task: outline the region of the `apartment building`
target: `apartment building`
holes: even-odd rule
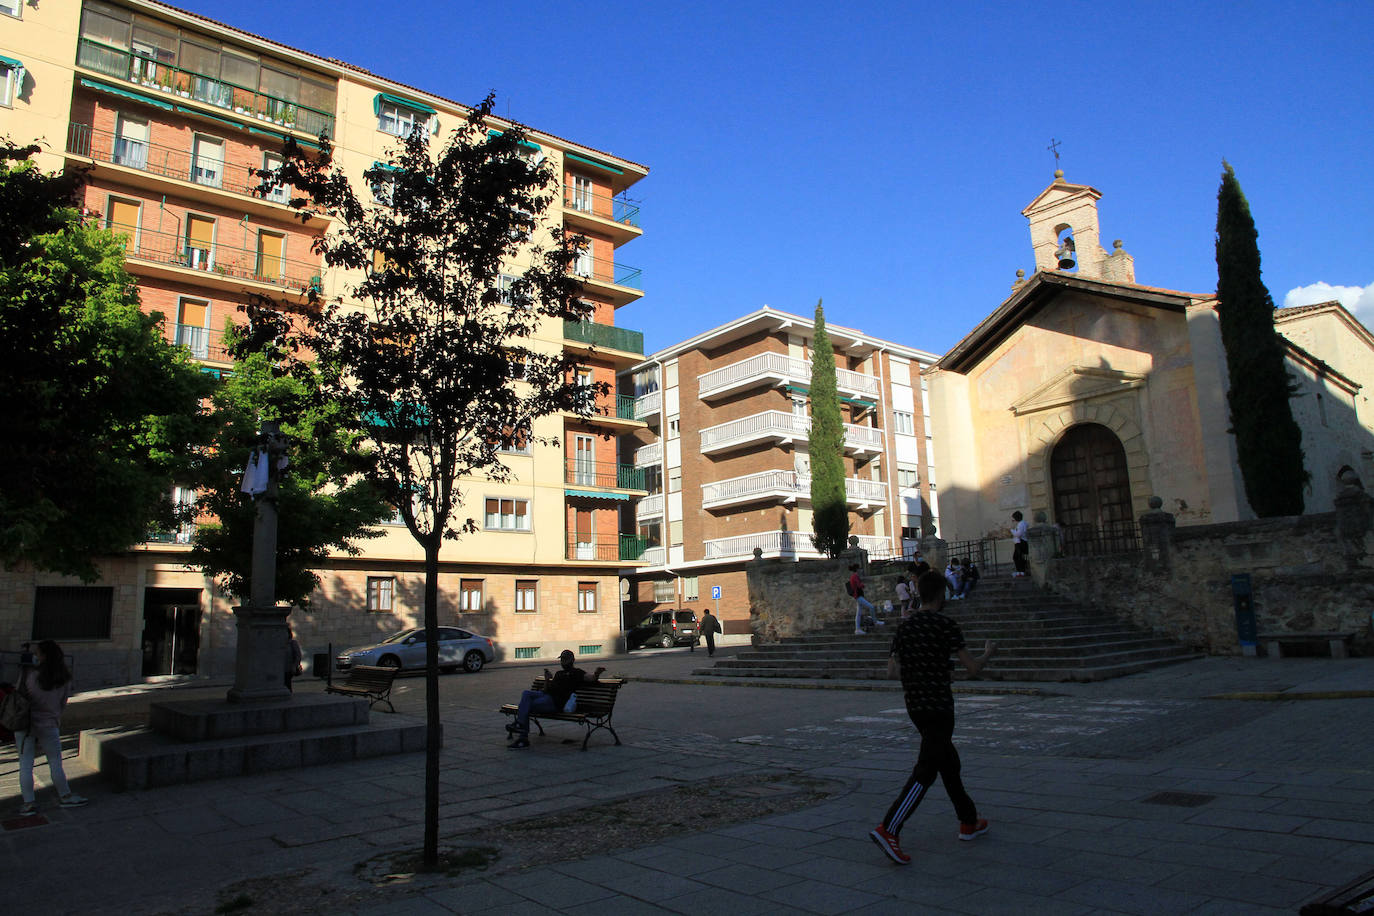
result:
[[[635,414],[649,424],[624,436],[627,458],[645,473],[647,493],[634,509],[647,565],[626,573],[634,581],[626,608],[627,622],[661,606],[716,610],[728,632],[748,632],[748,601],[743,568],[758,548],[764,557],[791,560],[820,556],[811,544],[810,462],[808,446],[813,319],[765,307],[655,353],[621,375],[621,390],[635,397]],[[913,545],[924,528],[937,524],[936,477],[929,440],[930,419],[921,371],[939,356],[856,330],[828,323],[844,420],[844,457],[851,532],[867,550],[886,555]]]
[[[273,166],[288,135],[310,149],[326,134],[343,169],[358,177],[360,197],[384,205],[385,188],[362,188],[361,173],[418,128],[434,133],[436,143],[470,111],[455,101],[150,0],[122,0],[32,4],[0,0],[0,129],[18,142],[42,142],[41,168],[90,170],[82,204],[93,219],[127,237],[128,268],[137,280],[144,309],[164,314],[166,336],[220,377],[234,371],[221,342],[224,328],[251,294],[267,295],[286,309],[299,308],[312,285],[329,297],[348,297],[349,277],[323,268],[310,243],[330,225],[317,216],[302,225],[282,191],[266,199],[253,195],[249,169]],[[544,418],[534,432],[558,438],[559,446],[514,447],[506,457],[516,474],[510,483],[467,481],[465,511],[481,530],[447,547],[441,559],[441,621],[494,637],[504,658],[550,659],[567,647],[592,656],[615,651],[620,633],[619,570],[641,562],[631,500],[645,494],[643,469],[617,463],[615,437],[648,428],[629,400],[608,399],[595,424],[570,415]],[[84,687],[170,673],[230,673],[235,642],[231,600],[184,563],[191,531],[158,533],[127,555],[101,560],[102,581],[89,585],[24,569],[0,573],[0,644],[12,646],[31,638],[57,637],[75,654]],[[585,235],[591,244],[575,267],[595,314],[590,322],[545,323],[531,345],[581,354],[580,379],[608,382],[643,358],[642,333],[615,326],[616,311],[643,296],[638,271],[619,261],[619,248],[641,236],[638,205],[624,194],[649,171],[642,165],[539,130],[530,130],[529,154],[549,160],[564,189],[533,244],[558,226]],[[308,653],[369,642],[422,620],[423,555],[404,528],[392,525],[380,539],[362,542],[363,556],[338,558],[320,571],[324,581],[308,608],[294,611],[291,621]],[[507,266],[512,278],[530,263],[524,253]]]

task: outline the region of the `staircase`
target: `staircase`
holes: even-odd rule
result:
[[[1160,636],[1035,588],[1030,580],[985,576],[972,599],[946,602],[944,613],[960,624],[970,651],[977,655],[986,639],[997,641],[997,654],[981,675],[982,680],[1061,682],[1105,680],[1201,656],[1172,638]],[[854,635],[852,615],[813,633],[785,639],[781,644],[761,646],[692,673],[718,677],[763,678],[885,679],[891,632],[898,622],[896,618],[867,635]],[[955,679],[967,676],[961,666],[955,668]]]

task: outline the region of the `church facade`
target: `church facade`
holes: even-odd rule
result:
[[[936,463],[947,469],[941,482],[942,538],[959,540],[1001,535],[1016,510],[1032,521],[1042,512],[1071,538],[1131,529],[1156,495],[1182,526],[1254,518],[1245,495],[1226,403],[1227,371],[1215,296],[1137,284],[1133,260],[1117,240],[1109,252],[1100,243],[1097,206],[1100,190],[1066,182],[1058,171],[1055,180],[1022,211],[1028,220],[1037,271],[1028,279],[1018,279],[1010,296],[928,370]],[[1349,466],[1368,482],[1374,469],[1374,427],[1366,395],[1374,379],[1374,337],[1338,303],[1276,311],[1276,326],[1287,342],[1287,364],[1298,390],[1291,405],[1302,431],[1308,481],[1306,512],[1330,511],[1338,472]]]

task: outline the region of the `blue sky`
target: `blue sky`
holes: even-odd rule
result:
[[[902,3],[604,2],[582,5],[531,0],[511,4],[337,0],[324,6],[263,0],[183,0],[179,5],[238,27],[470,104],[495,90],[500,114],[647,165],[651,174],[629,192],[642,201],[645,236],[619,249],[618,261],[642,269],[646,297],[618,311],[617,324],[645,330],[647,350],[658,349],[766,304],[806,315],[823,296],[828,320],[941,354],[1007,296],[1017,268],[1034,269],[1023,209],[1054,177],[1050,138],[1058,138],[1067,180],[1098,188],[1102,240],[1123,239],[1140,283],[1200,293],[1215,289],[1215,199],[1224,156],[1235,168],[1258,225],[1266,284],[1278,305],[1340,299],[1374,327],[1374,84],[1370,64],[1374,2],[1213,2]]]

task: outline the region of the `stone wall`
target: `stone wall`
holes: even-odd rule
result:
[[[750,621],[753,645],[777,643],[786,638],[817,630],[835,621],[852,625],[855,610],[854,601],[845,591],[844,584],[850,575],[849,566],[857,561],[861,564],[866,596],[880,610],[886,600],[895,602],[895,587],[899,573],[895,571],[874,575],[869,568],[864,551],[847,552],[838,558],[791,561],[776,559],[757,559],[747,564],[746,571],[750,609]]]
[[[1366,534],[1353,549],[1349,533],[1342,533],[1337,512],[1173,529],[1169,516],[1165,536],[1153,544],[1147,530],[1145,551],[1109,557],[1045,558],[1031,569],[1038,583],[1069,598],[1120,615],[1137,624],[1177,638],[1213,655],[1241,655],[1231,585],[1232,574],[1250,574],[1258,633],[1327,631],[1355,633],[1357,649],[1367,655],[1374,647],[1370,612],[1374,605],[1374,563],[1362,549]],[[1142,518],[1142,530],[1152,513]]]

